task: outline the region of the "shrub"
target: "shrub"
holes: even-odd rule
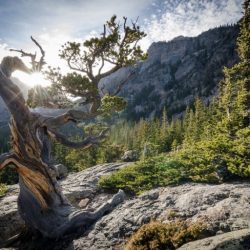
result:
[[[5,195],[5,194],[7,190],[7,186],[4,184],[0,183],[0,197],[4,195]]]
[[[250,177],[250,164],[249,160],[250,156],[249,145],[250,131],[248,127],[237,132],[235,139],[231,140],[225,135],[218,135],[213,138],[196,142],[192,145],[186,145],[180,150],[173,151],[167,154],[157,156],[140,161],[136,163],[111,174],[107,176],[102,177],[99,182],[100,187],[107,190],[114,191],[121,189],[133,194],[139,194],[147,190],[158,187],[176,184],[186,181],[213,183],[219,183],[223,181],[232,179],[236,177]]]
[[[130,239],[126,245],[124,250],[173,250],[188,242],[206,237],[208,234],[207,225],[201,222],[189,223],[185,221],[179,221],[167,223],[163,223],[154,221],[156,222],[151,222],[142,226]]]
[[[161,186],[164,186],[173,184],[177,184],[187,179],[186,178],[184,168],[184,167],[180,162],[167,159],[167,158],[161,155],[144,161],[140,161],[134,164],[119,170],[115,172],[110,175],[101,177],[99,181],[99,186],[104,189],[115,192],[119,189],[122,189],[132,194],[139,194],[147,190]]]
[[[217,183],[237,177],[250,177],[250,153],[249,149],[250,141],[250,127],[239,130],[233,140],[222,134],[215,136],[209,140],[202,140],[191,145],[187,146],[187,144],[181,151],[170,153],[170,156],[185,165],[186,169],[191,180],[197,182]]]

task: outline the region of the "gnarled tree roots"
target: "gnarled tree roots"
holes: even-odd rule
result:
[[[27,189],[25,192],[20,194],[18,202],[21,213],[21,215],[25,220],[31,228],[35,226],[34,230],[35,229],[41,232],[45,237],[52,238],[57,238],[66,234],[69,234],[80,228],[81,229],[87,229],[94,223],[102,217],[110,212],[119,204],[124,201],[125,195],[123,191],[121,190],[116,194],[106,203],[100,206],[96,211],[80,210],[75,208],[69,204],[65,204],[53,207],[52,205],[48,210],[43,212],[37,207],[37,209],[33,209],[32,212],[27,214],[28,206],[40,206],[36,202],[36,201],[27,195]],[[37,223],[34,225],[34,221]]]

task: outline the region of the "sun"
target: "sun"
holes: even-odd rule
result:
[[[12,76],[17,78],[22,82],[28,86],[30,87],[34,87],[39,85],[43,87],[47,87],[47,86],[51,85],[49,81],[45,79],[43,74],[40,72],[36,72],[31,74],[27,74],[23,72],[17,71],[15,72],[14,72]]]

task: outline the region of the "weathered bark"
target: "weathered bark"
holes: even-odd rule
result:
[[[15,165],[19,176],[20,193],[18,200],[18,205],[20,214],[23,219],[30,228],[40,231],[44,236],[52,238],[57,237],[70,232],[79,227],[87,227],[111,210],[124,199],[124,195],[123,191],[119,191],[110,201],[102,206],[94,212],[78,210],[70,204],[63,194],[55,176],[55,170],[51,162],[50,149],[50,141],[51,137],[57,140],[61,143],[71,147],[85,147],[99,142],[104,136],[106,131],[101,132],[99,135],[86,137],[83,141],[78,143],[69,141],[62,135],[57,132],[57,128],[63,125],[69,121],[75,121],[96,116],[99,113],[86,113],[72,110],[58,117],[45,117],[37,113],[31,112],[27,106],[19,88],[11,81],[10,77],[12,72],[17,69],[30,72],[18,57],[5,57],[0,66],[0,94],[7,106],[12,116],[10,122],[10,126],[12,138],[12,152],[0,156],[0,170],[10,163]]]

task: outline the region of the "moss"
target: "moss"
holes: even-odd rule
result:
[[[208,232],[206,224],[202,222],[198,222],[192,223],[184,221],[178,221],[167,223],[163,223],[155,221],[144,225],[132,236],[125,246],[125,250],[173,250],[188,242],[206,237],[208,236]]]

